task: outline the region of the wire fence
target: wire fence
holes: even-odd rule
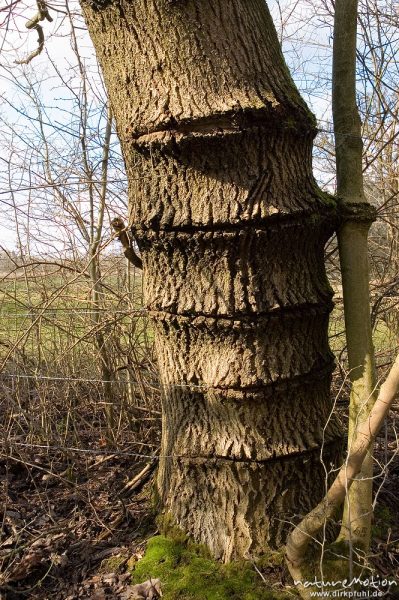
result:
[[[32,272],[31,267],[23,269],[24,277],[13,275],[0,281],[0,416],[5,424],[2,444],[11,444],[15,448],[48,451],[60,451],[104,455],[111,453],[149,460],[153,454],[133,451],[130,446],[159,448],[162,386],[159,381],[154,348],[154,336],[149,311],[141,305],[142,293],[142,276],[135,271],[129,273],[125,261],[106,257],[107,262],[116,260],[101,281],[104,285],[100,302],[93,307],[91,298],[92,282],[65,273],[60,277],[53,274]],[[338,285],[336,306],[330,324],[330,342],[340,364],[341,374],[345,374],[345,339],[341,292]],[[171,381],[167,387],[197,392],[215,389],[206,382]],[[384,343],[377,346],[383,361],[388,362],[392,344],[386,342],[383,330]],[[109,447],[101,448],[104,438]],[[112,294],[107,291],[107,286],[113,288]]]

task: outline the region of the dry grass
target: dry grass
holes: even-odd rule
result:
[[[129,557],[141,554],[146,539],[155,532],[148,481],[153,471],[160,438],[160,396],[151,329],[140,307],[141,276],[130,281],[130,293],[116,263],[104,278],[104,292],[99,320],[93,321],[94,308],[90,302],[90,283],[70,272],[44,270],[40,275],[37,267],[3,277],[0,295],[0,417],[3,424],[0,435],[0,465],[2,512],[0,547],[0,597],[9,600],[23,598],[60,600],[80,598],[122,598],[129,581]],[[399,525],[395,503],[399,490],[399,466],[396,456],[395,412],[377,444],[378,475],[375,482],[377,504],[372,562],[379,572],[390,574],[399,566]],[[334,378],[333,392],[339,396],[338,408],[344,418],[348,399],[348,391],[342,305],[338,304],[333,314],[330,331],[332,344],[339,365]],[[103,382],[102,358],[95,338],[100,329],[103,334],[112,371],[111,389],[114,425],[113,436],[109,435],[109,390]],[[381,376],[394,351],[394,340],[383,322],[379,321],[376,347]],[[147,465],[151,467],[131,486],[127,485]],[[281,569],[272,576],[281,579],[283,588],[286,575]]]

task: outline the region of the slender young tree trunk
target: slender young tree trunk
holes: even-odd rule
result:
[[[357,428],[366,420],[375,401],[376,385],[373,342],[370,316],[369,277],[367,242],[369,228],[373,219],[373,211],[368,209],[363,187],[361,123],[356,103],[356,83],[355,79],[357,14],[358,0],[336,0],[335,8],[333,67],[333,111],[336,151],[337,181],[337,195],[348,209],[348,217],[338,231],[338,237],[342,278],[347,345],[348,349],[349,375],[352,384],[350,402],[348,442],[350,452]],[[373,470],[372,447],[364,460],[361,471],[351,487],[346,500],[341,532],[341,538],[350,540],[355,546],[367,550],[370,543],[372,499],[372,478]]]
[[[222,559],[255,556],[284,542],[286,527],[319,501],[326,491],[325,469],[320,460],[320,448],[328,469],[340,451],[340,429],[332,419],[326,426],[331,408],[330,383],[333,361],[328,345],[327,328],[332,296],[324,271],[323,248],[335,225],[336,206],[317,189],[311,170],[311,153],[316,123],[293,84],[281,54],[275,30],[264,0],[82,0],[83,9],[104,75],[123,150],[129,180],[130,222],[142,254],[146,305],[153,318],[163,392],[163,433],[158,483],[162,503],[178,525]]]
[[[106,343],[101,321],[101,306],[103,302],[103,289],[99,255],[106,203],[108,179],[108,172],[109,154],[112,131],[112,114],[108,107],[107,120],[104,137],[102,163],[102,171],[100,191],[98,202],[98,211],[96,220],[94,214],[94,186],[90,183],[91,188],[90,201],[91,205],[90,216],[89,272],[92,285],[91,295],[92,307],[92,318],[95,328],[95,340],[100,361],[101,374],[103,381],[103,385],[107,431],[107,435],[109,442],[113,443],[115,432],[114,398],[114,389],[113,382],[115,378],[112,363]],[[90,172],[86,175],[90,178]]]
[[[294,529],[288,537],[286,548],[286,555],[287,565],[294,580],[300,581],[298,589],[302,598],[307,600],[315,597],[315,592],[320,594],[320,587],[301,585],[308,578],[309,568],[307,564],[307,550],[310,544],[324,527],[327,521],[335,516],[361,469],[362,465],[396,398],[399,390],[399,356],[397,356],[384,382],[381,387],[377,398],[367,418],[356,428],[356,436],[351,446],[346,462],[340,469],[333,483],[323,499]],[[332,594],[331,586],[326,582],[326,587]],[[338,564],[335,559],[334,565],[337,570]],[[339,567],[337,572],[342,573]],[[352,581],[352,576],[348,579]]]

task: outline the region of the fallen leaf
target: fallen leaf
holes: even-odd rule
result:
[[[162,597],[161,584],[160,579],[151,579],[139,584],[133,586],[129,586],[126,592],[123,596],[123,600],[155,600]]]

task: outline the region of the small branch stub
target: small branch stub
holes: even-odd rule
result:
[[[132,240],[129,236],[124,222],[122,218],[116,217],[111,221],[111,225],[116,233],[116,236],[122,245],[124,249],[124,254],[127,259],[137,268],[142,269],[142,262],[141,258],[137,255],[132,245]]]
[[[26,58],[22,60],[15,61],[16,64],[26,64],[30,63],[32,59],[39,55],[42,51],[44,47],[44,34],[42,26],[41,27],[40,22],[46,20],[52,23],[53,19],[49,13],[46,3],[42,0],[37,0],[37,4],[38,10],[35,16],[26,23],[25,26],[28,29],[35,29],[38,34],[38,40],[37,38],[38,45],[36,49]]]

